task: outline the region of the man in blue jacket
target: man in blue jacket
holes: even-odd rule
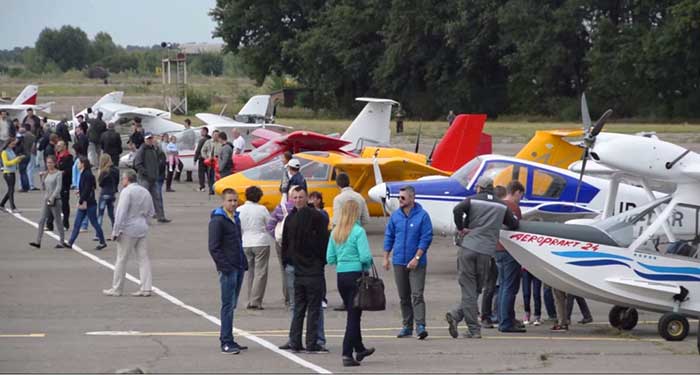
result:
[[[238,201],[238,195],[235,190],[230,188],[224,190],[222,194],[222,206],[212,211],[208,231],[208,245],[209,251],[218,271],[221,290],[221,322],[220,341],[222,353],[231,354],[237,354],[248,348],[235,343],[233,335],[233,316],[243,281],[244,273],[248,267],[247,261],[243,251],[241,226],[236,209]]]
[[[399,338],[413,336],[413,324],[415,319],[417,338],[423,341],[428,335],[425,325],[426,308],[423,294],[425,282],[427,263],[427,252],[432,240],[432,224],[428,213],[422,209],[421,205],[415,202],[415,189],[411,186],[406,186],[400,189],[399,198],[400,210],[395,211],[391,216],[385,231],[384,248],[384,268],[389,271],[390,265],[390,255],[393,251],[391,262],[394,266],[394,275],[400,299],[403,327],[397,336]]]

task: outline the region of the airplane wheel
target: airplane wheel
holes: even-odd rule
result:
[[[618,329],[625,330],[631,330],[637,325],[638,321],[638,313],[636,309],[619,306],[614,306],[609,313],[609,323],[614,327]]]
[[[658,323],[658,330],[661,337],[668,341],[681,341],[685,339],[689,332],[689,323],[686,317],[676,313],[667,313],[662,315],[662,316]]]

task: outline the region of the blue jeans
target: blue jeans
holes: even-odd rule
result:
[[[523,297],[524,309],[527,314],[531,313],[530,306],[530,300],[531,294],[534,304],[534,316],[540,319],[541,315],[541,288],[542,284],[541,281],[526,270],[522,270],[522,283]]]
[[[245,271],[237,269],[227,273],[219,272],[219,279],[221,291],[221,321],[220,340],[221,346],[227,345],[231,346],[234,342],[233,331],[233,325],[234,311],[236,307],[242,284]]]
[[[34,177],[36,166],[36,155],[31,155],[30,158],[29,162],[27,166],[27,175],[29,187],[30,189],[34,189],[35,188],[34,183]]]
[[[93,227],[94,227],[100,244],[104,244],[105,240],[103,232],[101,227],[98,222],[97,217],[97,205],[88,205],[86,210],[80,209],[77,210],[73,228],[70,239],[68,243],[72,245],[78,237],[81,223],[84,221],[86,216],[89,220]]]
[[[30,163],[30,159],[25,157],[22,161],[20,161],[18,168],[19,169],[20,179],[20,186],[22,191],[28,191],[30,188],[30,186],[28,174],[28,167]]]
[[[552,291],[552,288],[544,284],[544,288],[543,296],[545,307],[547,312],[548,318],[553,319],[557,319],[556,308]]]
[[[287,283],[287,290],[290,297],[290,318],[293,319],[294,313],[294,280],[295,276],[294,271],[294,267],[290,265],[285,265],[285,275]],[[326,342],[325,332],[324,325],[324,311],[323,306],[320,310],[318,325],[318,329],[317,342],[318,345],[325,346]]]
[[[158,196],[157,199],[159,200],[160,206],[162,209],[164,207],[163,198],[163,187],[165,180],[160,178],[156,180],[156,187],[158,192]],[[164,218],[164,214],[163,212],[163,216]],[[153,205],[156,206],[157,208],[157,205]]]
[[[498,307],[499,323],[499,331],[508,330],[514,328],[515,318],[515,310],[514,312],[515,299],[518,292],[520,279],[521,267],[515,259],[506,251],[496,251],[496,262],[499,275]]]
[[[98,207],[98,222],[100,226],[102,225],[105,208],[107,209],[107,212],[113,227],[115,218],[114,217],[114,205],[115,197],[112,195],[103,195],[101,194],[99,198]]]

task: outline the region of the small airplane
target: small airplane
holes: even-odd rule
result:
[[[15,99],[12,103],[0,103],[0,110],[7,111],[10,119],[18,118],[21,122],[26,115],[26,110],[31,108],[37,110],[47,113],[51,113],[51,107],[53,102],[37,104],[38,89],[38,85],[27,85]]]
[[[100,98],[91,108],[94,113],[103,112],[103,120],[107,123],[113,122],[119,124],[123,124],[131,120],[136,117],[140,117],[145,131],[158,134],[174,132],[184,130],[185,126],[170,120],[171,116],[169,112],[154,108],[142,107],[138,107],[121,103],[125,92],[117,91],[106,94]],[[80,115],[87,117],[87,107],[73,116],[73,123],[78,124],[77,116]]]
[[[468,196],[476,194],[476,182],[480,176],[488,176],[494,181],[494,185],[506,186],[511,180],[519,180],[526,189],[523,199],[520,203],[524,218],[531,220],[555,221],[562,222],[573,219],[597,217],[604,208],[606,192],[610,189],[610,180],[591,176],[581,176],[577,173],[550,164],[566,167],[573,162],[580,160],[585,150],[562,139],[564,137],[577,137],[584,134],[582,130],[556,130],[552,131],[538,131],[533,139],[514,157],[495,155],[481,155],[471,160],[450,176],[428,176],[415,181],[404,181],[378,184],[369,191],[369,198],[376,202],[382,202],[388,214],[399,208],[398,199],[399,189],[408,183],[416,189],[416,199],[430,215],[435,232],[451,235],[455,230],[452,215],[444,215]],[[618,197],[615,203],[617,212],[623,212],[648,202],[648,197],[644,189],[628,184],[620,184]],[[533,159],[548,163],[544,164],[533,161]]]
[[[441,143],[434,149],[431,166],[427,165],[429,159],[425,155],[394,148],[364,147],[358,155],[344,150],[348,146],[352,144],[350,140],[345,140],[329,137],[328,141],[335,140],[334,150],[295,153],[294,157],[299,159],[302,165],[300,171],[307,181],[309,191],[318,191],[322,193],[325,201],[330,202],[340,192],[335,183],[336,173],[343,172],[348,174],[354,190],[366,197],[370,188],[377,183],[378,175],[388,180],[416,179],[427,175],[447,176],[463,157],[471,158],[481,149],[490,150],[490,143],[484,145],[481,138],[473,135],[480,132],[484,125],[485,115],[471,115],[456,119],[452,126],[443,138],[451,141]],[[264,194],[261,203],[271,210],[279,203],[282,195],[279,191],[280,180],[284,169],[280,158],[276,157],[266,163],[232,175],[217,181],[214,187],[216,192],[220,194],[225,188],[235,188],[239,193],[240,199],[244,200],[244,192],[247,187],[255,185],[260,187]],[[369,201],[368,206],[371,216],[383,216],[384,212],[380,204]],[[454,144],[461,144],[463,149],[456,148]],[[446,169],[437,169],[435,165],[439,165]],[[454,136],[461,135],[462,140]],[[256,149],[251,154],[264,147]],[[356,125],[356,120],[351,127]]]
[[[585,171],[585,161],[588,157],[612,171],[612,177],[601,215],[600,220],[583,225],[578,219],[575,224],[522,222],[520,228],[501,232],[501,242],[519,263],[548,285],[574,294],[615,305],[608,315],[612,326],[625,330],[634,329],[638,319],[636,308],[662,313],[657,326],[660,335],[668,341],[682,341],[690,331],[687,317],[700,317],[700,263],[698,248],[700,244],[700,196],[697,191],[700,180],[700,155],[677,145],[652,137],[606,133],[600,133],[605,121],[599,121],[591,128],[589,116],[585,116],[585,148],[581,176]],[[614,215],[623,177],[638,180],[647,196],[647,203],[620,214]],[[674,182],[676,186],[671,194],[659,196],[648,187],[653,180]],[[582,100],[583,113],[587,114],[584,96]]]
[[[339,138],[310,131],[296,131],[286,134],[268,129],[281,129],[286,132],[290,127],[274,124],[242,124],[248,126],[249,134],[248,144],[255,147],[247,152],[233,156],[234,172],[240,172],[256,166],[261,165],[281,156],[287,151],[295,153],[307,151],[335,151],[352,152],[368,145],[388,145],[390,141],[390,125],[391,107],[399,103],[389,99],[371,98],[357,98],[356,101],[362,101],[367,103],[343,134]],[[195,170],[193,159],[196,141],[188,148],[181,147],[180,157],[183,161],[185,170]],[[213,127],[220,130],[239,129],[243,134],[243,128],[229,123],[222,124],[220,119]],[[220,116],[212,115],[206,115],[207,120],[214,121]],[[193,128],[197,133],[195,139],[199,138],[199,129]],[[258,113],[267,113],[270,109],[266,109]],[[252,112],[244,107],[241,111]]]

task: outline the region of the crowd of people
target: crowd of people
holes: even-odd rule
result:
[[[282,283],[282,296],[291,313],[288,341],[279,348],[294,352],[327,353],[323,311],[327,307],[325,265],[335,266],[342,311],[346,311],[346,327],[341,352],[343,366],[357,366],[376,349],[364,345],[361,326],[362,312],[354,303],[359,280],[374,265],[366,230],[370,215],[364,198],[352,188],[349,176],[341,171],[335,178],[340,193],[333,199],[331,220],[320,192],[309,191],[298,159],[285,152],[279,187],[282,199],[272,213],[259,203],[264,193],[255,185],[245,190],[245,204],[238,205],[239,194],[231,188],[223,190],[221,206],[211,212],[208,231],[208,248],[218,273],[221,292],[221,352],[235,355],[248,348],[235,342],[233,335],[233,317],[242,288],[246,284],[247,309],[263,310],[271,248],[275,246]],[[179,179],[182,169],[176,137],[144,132],[140,119],[136,118],[127,145],[134,154],[132,168],[118,169],[122,146],[113,124],[105,124],[100,113],[80,117],[72,138],[64,121],[53,128],[30,112],[22,122],[8,119],[6,112],[0,112],[0,142],[3,176],[8,188],[0,207],[15,214],[15,185],[22,191],[39,190],[34,184],[38,173],[42,193],[37,237],[29,246],[41,248],[43,232],[56,230],[59,238],[56,248],[71,248],[87,223],[93,224],[98,250],[106,248],[108,239],[116,242],[117,252],[112,287],[102,291],[105,296],[122,296],[127,259],[134,252],[139,265],[140,287],[132,296],[147,297],[152,294],[152,275],[146,242],[151,218],[168,224],[163,202],[163,186],[170,193],[173,179]],[[567,331],[574,302],[578,303],[584,317],[580,324],[593,321],[585,300],[548,287],[519,265],[497,240],[502,227],[517,228],[521,216],[519,204],[526,188],[516,179],[505,187],[493,186],[493,181],[484,176],[477,181],[477,194],[462,201],[453,210],[458,252],[456,262],[461,295],[455,307],[444,314],[452,337],[457,338],[460,321],[466,322],[465,338],[481,339],[481,328],[495,328],[504,333],[524,333],[527,325],[542,325],[542,293],[548,318],[555,321],[552,332]],[[431,218],[415,199],[415,190],[409,184],[399,190],[399,209],[390,215],[385,229],[383,247],[383,269],[392,271],[400,303],[402,326],[396,338],[415,337],[422,341],[429,336],[426,318],[427,303],[424,297],[429,250],[433,237]],[[245,141],[236,130],[230,143],[227,134],[202,127],[195,152],[200,190],[213,194],[214,181],[234,172],[233,156],[243,152]],[[515,319],[515,300],[522,280],[524,320]],[[75,190],[77,209],[68,240],[71,190]],[[105,235],[102,229],[105,210],[111,222],[111,231]],[[302,341],[303,323],[307,333]]]

